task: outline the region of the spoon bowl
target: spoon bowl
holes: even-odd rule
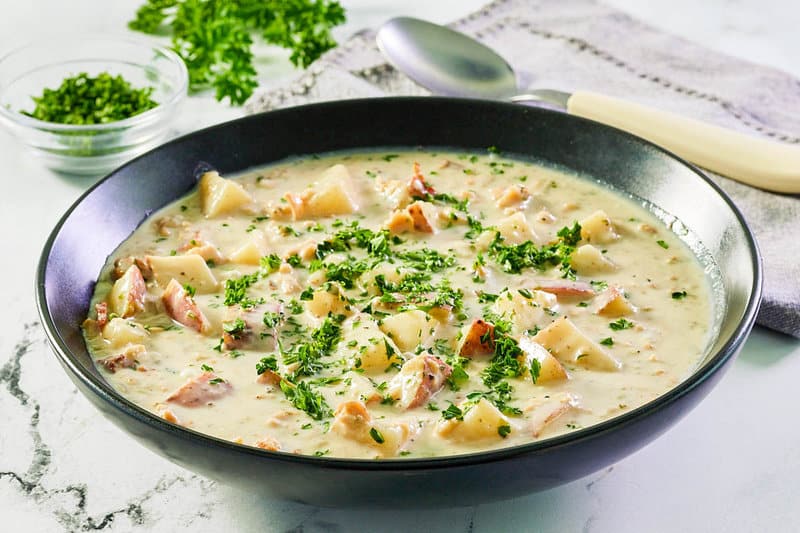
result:
[[[490,48],[463,34],[445,27],[422,20],[408,17],[398,17],[389,21],[379,29],[376,38],[379,49],[398,70],[404,73],[417,83],[437,94],[461,97],[475,97],[491,99],[509,99],[518,94],[518,85],[514,70],[504,59]]]

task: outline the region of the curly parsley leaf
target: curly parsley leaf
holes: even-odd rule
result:
[[[242,104],[252,93],[257,84],[252,52],[253,36],[258,34],[265,42],[292,50],[290,60],[295,66],[307,67],[323,53],[337,45],[331,34],[332,28],[345,22],[345,10],[336,0],[147,0],[137,11],[135,18],[128,23],[129,28],[145,33],[171,35],[173,48],[183,59],[189,70],[190,90],[215,89],[217,100],[229,99],[232,104]]]

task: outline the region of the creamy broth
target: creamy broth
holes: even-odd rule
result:
[[[235,442],[293,453],[360,458],[424,457],[459,454],[526,443],[586,427],[642,405],[675,386],[696,368],[712,332],[712,296],[704,270],[684,243],[641,205],[594,183],[530,162],[506,159],[495,153],[476,154],[416,152],[337,155],[288,161],[230,179],[207,172],[197,190],[153,215],[110,257],[94,291],[96,308],[84,326],[88,347],[108,382],[126,398],[176,424]]]

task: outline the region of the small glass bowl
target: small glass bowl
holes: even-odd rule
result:
[[[187,92],[188,78],[186,66],[178,55],[166,48],[132,40],[112,38],[88,38],[73,42],[63,41],[31,44],[18,49],[0,59],[0,121],[49,168],[70,174],[101,175],[159,144],[168,133],[168,125],[175,116]],[[21,110],[32,111],[34,107],[33,96],[40,96],[45,88],[57,88],[64,79],[83,72],[93,77],[103,72],[121,76],[135,88],[154,87],[151,98],[158,103],[156,107],[127,119],[96,125],[69,125],[41,121],[23,114]]]

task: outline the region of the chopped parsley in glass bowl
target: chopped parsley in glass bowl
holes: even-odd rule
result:
[[[0,121],[19,139],[29,147],[33,155],[51,169],[70,174],[101,175],[159,144],[167,135],[169,122],[173,119],[187,91],[188,77],[184,63],[175,53],[165,48],[133,40],[110,38],[88,38],[70,42],[40,42],[19,48],[0,59]]]

